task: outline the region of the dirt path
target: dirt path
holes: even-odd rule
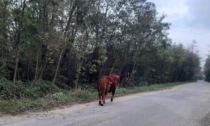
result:
[[[187,84],[175,87],[171,89],[165,90],[146,93],[142,93],[116,98],[114,102],[112,103],[107,100],[107,104],[104,107],[98,106],[97,101],[85,104],[80,105],[76,105],[72,107],[68,107],[61,109],[53,110],[48,112],[30,113],[24,115],[18,116],[5,116],[0,118],[0,126],[210,126],[210,84],[202,81],[197,81],[199,82]]]

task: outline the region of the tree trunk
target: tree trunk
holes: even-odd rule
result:
[[[70,25],[72,20],[73,14],[76,9],[76,2],[74,2],[72,7],[69,11],[69,16],[66,27],[65,26],[64,36],[65,40],[64,38],[64,43],[63,47],[59,56],[58,62],[56,68],[55,73],[52,84],[55,84],[56,80],[59,70],[62,58],[64,53],[66,49],[67,42],[69,38],[68,31],[69,33]]]
[[[75,89],[78,89],[78,84],[80,77],[81,70],[82,66],[82,63],[84,59],[84,56],[82,56],[82,60],[81,63],[78,64],[77,72],[76,76],[76,80],[74,81]]]
[[[42,46],[40,46],[40,48],[39,46],[37,50],[36,61],[36,65],[35,72],[34,81],[37,81],[39,79],[39,75],[40,71],[39,73],[40,70],[38,70],[42,67],[39,67],[40,62],[39,64],[40,60],[39,61],[41,54],[42,56],[42,52],[41,49],[42,51]]]
[[[113,65],[109,74],[110,75],[111,75],[113,71],[116,64],[117,59],[116,59]]]
[[[30,81],[30,61],[28,61],[28,65],[27,70],[28,68],[27,73],[27,80]]]
[[[4,59],[4,55],[3,46],[1,48],[2,52],[1,50],[1,59]]]
[[[59,70],[61,62],[63,55],[64,52],[66,48],[65,49],[66,44],[64,44],[64,45],[59,56],[59,59],[57,64],[55,73],[52,84],[55,84],[56,80]]]
[[[46,64],[45,64],[42,69],[39,77],[39,80],[41,80],[43,75],[44,69],[46,68]]]
[[[36,59],[36,63],[35,74],[34,81],[37,81],[38,75],[38,70],[39,58],[39,53],[38,51]]]
[[[21,15],[21,19],[22,19],[20,23],[19,27],[16,32],[17,32],[16,44],[17,52],[17,56],[15,62],[16,62],[15,65],[15,69],[13,79],[13,83],[16,83],[17,77],[18,68],[19,58],[19,44],[21,40],[20,41],[21,37],[21,33],[23,28],[23,24],[24,12],[26,5],[26,0],[24,0],[23,3],[22,11]]]
[[[15,65],[15,69],[13,78],[13,82],[15,85],[16,82],[18,69],[19,58],[17,57],[16,56]]]

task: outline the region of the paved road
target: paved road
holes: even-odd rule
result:
[[[0,126],[210,126],[210,84],[202,81],[197,81],[199,82],[187,84],[175,87],[170,89],[159,91],[145,93],[141,93],[118,98],[117,97],[113,103],[107,101],[106,105],[102,107],[98,106],[97,101],[81,105],[76,105],[72,107],[68,107],[47,112],[31,113],[24,115],[14,117],[8,116],[0,118]]]

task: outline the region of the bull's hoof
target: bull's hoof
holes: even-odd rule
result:
[[[113,99],[111,99],[111,102],[113,102]]]
[[[99,104],[101,106],[105,106],[103,104]]]
[[[100,106],[104,106],[103,105],[100,101],[99,104]]]

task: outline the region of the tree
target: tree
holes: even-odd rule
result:
[[[210,81],[210,55],[208,55],[208,56],[205,63],[204,67],[204,71],[205,79],[206,81]]]
[[[38,81],[43,80],[52,82],[51,86],[56,85],[63,87],[68,86],[75,89],[81,85],[88,85],[96,82],[99,76],[106,74],[110,74],[114,72],[121,74],[121,81],[123,86],[141,85],[141,83],[157,83],[192,80],[197,71],[199,71],[199,57],[193,46],[187,48],[181,45],[174,45],[168,37],[167,31],[170,27],[170,23],[164,22],[165,15],[158,17],[154,3],[149,2],[146,0],[23,0],[19,1],[15,0],[0,0],[0,13],[1,17],[0,22],[0,75],[15,83],[18,81],[39,83]]]

